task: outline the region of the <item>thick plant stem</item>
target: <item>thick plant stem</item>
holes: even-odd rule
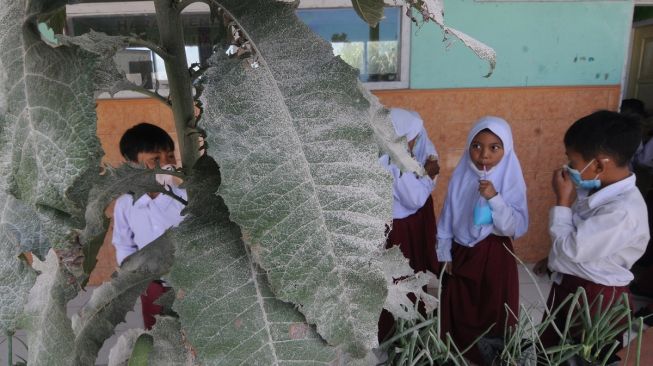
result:
[[[194,105],[190,75],[187,64],[181,16],[177,6],[177,2],[172,0],[154,0],[161,47],[171,56],[164,62],[168,79],[172,108],[182,161],[182,166],[187,170],[191,169],[195,162],[200,157],[198,135],[194,133],[195,123]]]

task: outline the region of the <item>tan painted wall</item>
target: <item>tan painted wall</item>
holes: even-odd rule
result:
[[[551,171],[565,163],[562,137],[567,127],[577,119],[598,109],[616,109],[619,103],[619,86],[599,87],[560,87],[422,90],[379,91],[375,93],[387,107],[401,107],[416,110],[424,118],[426,129],[440,154],[442,170],[434,196],[437,215],[441,208],[448,180],[464,149],[466,136],[474,121],[485,115],[496,115],[504,118],[512,125],[516,151],[522,164],[528,189],[529,208],[531,220],[528,234],[515,243],[517,254],[525,261],[532,262],[544,257],[549,251],[549,241],[546,227],[548,220],[548,209],[554,203],[550,185]],[[99,100],[97,108],[98,118],[98,134],[106,155],[103,162],[112,165],[119,165],[123,160],[119,152],[118,141],[126,129],[142,121],[147,121],[161,126],[176,140],[170,108],[156,101],[147,99]],[[115,253],[110,242],[110,230],[99,255],[99,262],[90,280],[91,285],[98,284],[108,279],[115,268]]]

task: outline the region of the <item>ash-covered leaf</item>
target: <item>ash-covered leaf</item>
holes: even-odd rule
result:
[[[490,69],[484,77],[488,78],[492,75],[496,66],[496,52],[492,48],[472,37],[458,30],[449,27],[445,27],[445,33],[450,34],[456,37],[475,53],[479,57],[489,63]]]
[[[61,266],[58,257],[54,251],[50,250],[44,263],[37,258],[34,259],[33,266],[41,274],[37,277],[36,282],[29,295],[29,301],[25,308],[26,319],[22,327],[27,330],[28,356],[27,363],[32,366],[65,366],[74,365],[74,336],[69,319],[66,314],[66,304],[76,295],[77,291],[71,284],[72,275]]]
[[[474,38],[456,29],[450,27],[445,24],[444,13],[444,0],[404,0],[406,4],[416,9],[422,16],[423,22],[433,21],[444,31],[445,35],[451,35],[461,41],[465,46],[469,48],[480,58],[488,62],[490,69],[485,77],[490,77],[494,71],[496,64],[496,53],[493,48]]]
[[[75,47],[61,47],[53,48],[42,42],[35,24],[22,22],[26,19],[25,8],[35,7],[39,1],[7,1],[0,9],[0,45],[4,51],[0,54],[0,72],[3,76],[0,98],[4,99],[5,110],[0,129],[0,143],[5,153],[0,173],[8,178],[8,189],[16,198],[39,208],[39,214],[47,216],[63,215],[65,219],[55,218],[58,222],[73,227],[80,224],[82,209],[68,198],[68,191],[74,189],[76,181],[89,170],[96,171],[102,154],[96,131],[96,122],[93,73],[98,58]],[[62,246],[69,237],[52,238],[52,245]]]
[[[96,168],[100,161],[101,151],[96,134],[95,101],[93,97],[94,83],[91,76],[97,59],[75,48],[61,47],[54,49],[42,42],[35,22],[37,15],[54,11],[64,5],[65,1],[25,0],[1,0],[0,6],[0,120],[0,251],[3,255],[0,265],[0,286],[4,289],[0,298],[1,328],[14,328],[5,318],[20,314],[35,275],[17,258],[22,252],[31,252],[42,259],[50,246],[62,248],[70,244],[72,228],[81,226],[81,207],[68,197],[83,175]]]
[[[281,300],[294,303],[330,345],[340,346],[357,357],[362,357],[377,344],[377,322],[387,294],[387,285],[383,270],[376,259],[383,251],[385,223],[391,218],[391,179],[379,166],[375,126],[391,127],[388,116],[358,81],[358,72],[333,55],[330,44],[313,33],[297,19],[292,6],[267,0],[245,1],[220,1],[249,38],[260,64],[260,68],[251,68],[245,60],[227,59],[223,52],[216,53],[212,66],[206,73],[207,83],[204,93],[206,131],[222,173],[222,184],[219,191],[229,208],[232,220],[240,225],[255,260],[266,273],[274,294]]]
[[[408,259],[404,257],[399,247],[395,246],[386,251],[381,259],[383,268],[386,275],[389,290],[384,307],[389,311],[397,318],[412,320],[418,319],[419,315],[415,308],[415,304],[406,296],[411,293],[416,297],[416,299],[423,302],[427,313],[431,312],[436,308],[438,303],[437,299],[425,291],[426,287],[431,280],[436,276],[430,272],[417,272],[416,274],[409,264]]]
[[[79,36],[57,35],[57,39],[64,45],[72,45],[80,47],[85,50],[103,57],[112,57],[119,51],[129,46],[129,37],[125,36],[110,36],[104,33],[92,30]]]
[[[168,316],[158,316],[155,325],[152,330],[148,332],[153,338],[153,348],[149,358],[149,365],[181,366],[188,365],[193,365],[193,355],[185,348],[186,342],[183,336],[179,319]]]
[[[157,316],[156,324],[151,331],[146,331],[142,329],[131,329],[122,334],[110,352],[108,366],[126,366],[134,364],[135,358],[141,356],[142,353],[147,353],[144,364],[149,365],[181,366],[194,364],[192,355],[185,347],[185,341],[182,334],[179,319],[166,316]],[[138,341],[143,339],[144,336],[148,336],[151,342],[149,352],[136,350],[136,346]]]
[[[252,260],[242,240],[239,227],[229,220],[229,213],[221,198],[207,193],[211,183],[218,181],[218,173],[216,165],[207,160],[203,167],[214,167],[208,170],[194,170],[187,182],[188,195],[195,190],[194,185],[206,188],[203,202],[195,201],[189,205],[188,215],[178,228],[171,231],[171,235],[176,245],[177,256],[169,278],[178,293],[173,309],[179,314],[183,330],[192,346],[197,352],[199,363],[206,365],[312,365],[329,365],[339,357],[335,349],[326,344],[293,306],[276,298],[269,288],[265,275]]]
[[[112,335],[117,324],[124,321],[125,314],[132,309],[138,297],[147,287],[151,281],[158,279],[164,274],[168,272],[173,262],[174,248],[167,236],[163,235],[150,244],[127,258],[109,283],[106,283],[95,289],[90,299],[78,314],[74,315],[72,319],[73,329],[75,336],[75,365],[90,365],[94,364],[98,352],[104,341]]]
[[[0,307],[0,331],[4,334],[16,331],[20,320],[22,316],[24,306],[27,301],[30,288],[34,285],[35,277],[35,273],[25,260],[21,260],[16,254],[15,247],[10,245],[0,245],[0,254],[3,258],[0,264]],[[4,244],[14,242],[16,238],[17,233],[3,223],[0,226],[0,243]]]
[[[120,91],[127,90],[131,90],[151,95],[145,88],[130,81],[126,78],[125,72],[119,69],[116,63],[113,59],[117,52],[131,45],[132,42],[144,42],[133,37],[127,36],[115,36],[91,30],[81,35],[77,36],[57,35],[57,40],[65,45],[80,47],[80,48],[98,56],[101,61],[96,65],[96,69],[94,73],[94,79],[96,86],[96,91],[101,92],[107,92],[112,96]]]

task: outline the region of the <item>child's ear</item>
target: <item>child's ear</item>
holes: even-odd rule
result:
[[[608,157],[609,156],[603,154],[599,154],[596,158],[597,163],[596,166],[596,174],[606,172],[604,171],[610,167],[608,166],[612,163],[612,159]]]

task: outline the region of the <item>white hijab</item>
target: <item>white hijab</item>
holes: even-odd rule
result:
[[[504,149],[504,154],[500,162],[487,173],[487,179],[492,182],[496,190],[507,204],[514,210],[514,214],[522,216],[523,220],[517,220],[517,226],[515,232],[515,237],[520,237],[527,231],[528,217],[526,194],[526,187],[519,161],[514,151],[511,129],[506,121],[497,117],[487,116],[480,119],[469,132],[467,139],[467,148],[454,171],[448,187],[447,195],[440,219],[438,223],[438,238],[445,239],[453,239],[461,244],[472,245],[481,241],[491,234],[493,230],[493,225],[474,226],[473,217],[473,210],[480,196],[478,191],[479,181],[484,173],[476,168],[471,159],[469,152],[469,147],[474,137],[482,130],[488,129],[501,139]]]
[[[391,119],[397,136],[406,138],[408,142],[416,138],[415,144],[412,151],[414,158],[423,166],[430,155],[438,156],[434,146],[428,137],[427,133],[423,125],[423,121],[417,112],[398,108],[391,108],[390,113]]]

